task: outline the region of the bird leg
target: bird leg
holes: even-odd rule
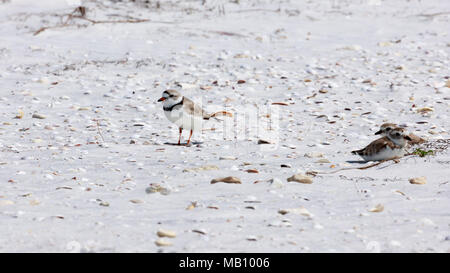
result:
[[[178,145],[180,145],[181,138],[182,132],[183,129],[181,128],[179,128],[179,136]]]
[[[190,141],[193,131],[191,129],[190,132],[189,138],[187,142],[187,145],[189,145]]]

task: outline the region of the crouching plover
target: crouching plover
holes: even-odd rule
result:
[[[191,100],[183,96],[175,90],[169,89],[171,90],[166,90],[162,93],[162,97],[157,102],[163,102],[163,109],[166,116],[170,121],[176,124],[179,128],[179,136],[178,145],[180,145],[182,131],[183,129],[190,130],[189,138],[186,145],[190,144],[190,141],[193,131],[201,130],[203,120],[207,120],[220,116],[225,116],[232,117],[231,113],[225,111],[221,111],[214,113],[210,114],[197,105]]]
[[[352,151],[352,154],[359,155],[366,161],[376,161],[392,159],[403,157],[405,153],[405,147],[408,141],[412,140],[405,132],[404,128],[392,128],[387,135],[372,142],[364,148],[360,150]]]
[[[380,126],[380,130],[375,133],[375,135],[378,135],[387,136],[392,129],[398,128],[398,126],[396,124],[392,123],[385,123]],[[410,133],[408,136],[412,139],[408,141],[408,144],[409,146],[421,144],[426,142],[426,140],[414,134]]]

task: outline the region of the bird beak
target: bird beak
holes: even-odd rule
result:
[[[376,132],[375,135],[378,135],[382,133],[382,131],[380,130]]]
[[[159,99],[158,98],[158,102],[161,102],[166,100],[166,98],[162,97]]]
[[[404,138],[409,141],[411,141],[412,140],[410,136],[405,136]]]

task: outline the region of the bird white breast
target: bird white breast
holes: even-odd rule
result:
[[[391,159],[399,157],[401,157],[405,154],[405,150],[402,148],[398,148],[392,149],[389,147],[385,147],[385,148],[375,153],[368,155],[361,155],[362,158],[367,161],[378,161],[382,160]]]
[[[190,130],[197,131],[202,129],[203,122],[204,122],[203,118],[199,116],[195,116],[188,114],[181,108],[179,109],[174,109],[171,111],[164,111],[165,114],[168,119],[179,127],[186,130]]]

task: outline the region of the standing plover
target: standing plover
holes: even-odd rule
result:
[[[392,159],[403,157],[406,152],[404,148],[409,140],[410,142],[411,138],[404,132],[406,131],[402,128],[397,128],[390,129],[386,136],[380,138],[372,142],[364,148],[360,150],[352,151],[352,154],[358,155],[362,157],[365,161],[376,161]]]
[[[392,123],[385,123],[380,126],[380,130],[375,133],[375,135],[378,135],[387,136],[391,130],[398,127],[396,124]],[[426,140],[414,134],[410,133],[409,133],[408,137],[409,136],[411,140],[408,141],[408,145],[413,146],[411,145],[416,145],[421,144],[426,142]]]
[[[202,126],[203,120],[207,120],[220,116],[225,116],[232,117],[231,113],[225,111],[221,111],[214,113],[210,114],[197,105],[191,100],[183,96],[175,90],[170,89],[164,91],[161,98],[157,102],[163,102],[163,109],[166,116],[170,121],[176,124],[179,128],[179,136],[178,145],[180,145],[182,131],[183,129],[190,130],[189,138],[186,145],[189,145],[190,141],[193,131],[201,130]]]

